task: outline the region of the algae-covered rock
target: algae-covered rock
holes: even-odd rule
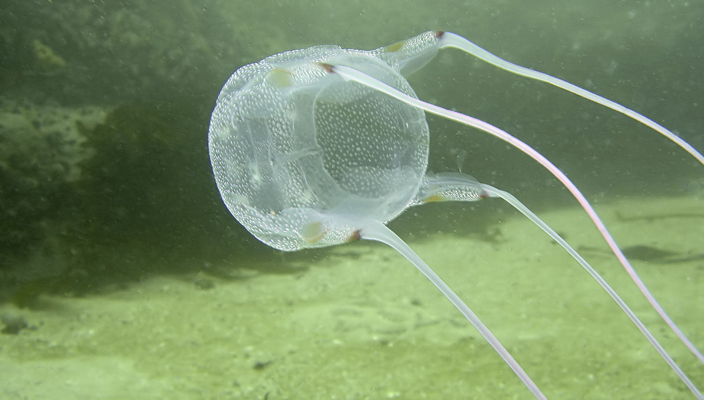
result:
[[[222,204],[213,181],[207,151],[206,135],[208,107],[194,107],[187,103],[172,102],[165,104],[121,106],[109,112],[96,108],[64,109],[57,106],[52,119],[48,109],[26,103],[6,112],[3,121],[17,120],[14,130],[2,129],[0,152],[0,202],[4,228],[0,233],[0,300],[10,298],[19,306],[30,306],[39,294],[47,291],[78,294],[114,280],[115,274],[121,274],[123,280],[138,279],[145,272],[146,259],[172,260],[213,259],[241,248],[255,240],[242,232]],[[23,262],[1,262],[9,260],[20,260],[22,255],[27,256]],[[243,241],[233,239],[242,233]]]
[[[219,86],[242,54],[244,37],[237,38],[223,18],[214,0],[196,2],[160,0],[152,1],[89,2],[77,0],[62,1],[14,1],[4,5],[0,18],[0,90],[15,92],[20,90],[25,96],[32,90],[34,98],[48,97],[71,103],[99,102],[110,104],[135,100],[164,99]]]
[[[81,144],[84,140],[78,131],[77,124],[93,128],[105,117],[105,110],[95,106],[66,107],[55,104],[37,105],[27,101],[15,101],[0,97],[0,218],[2,225],[0,232],[0,260],[11,254],[23,254],[32,245],[43,238],[47,221],[61,214],[61,208],[70,197],[71,185],[79,180],[81,174],[79,164],[90,155],[90,150]]]

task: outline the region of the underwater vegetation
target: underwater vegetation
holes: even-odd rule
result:
[[[51,235],[51,247],[44,250],[51,262],[46,262],[42,272],[33,269],[28,275],[12,268],[15,263],[5,263],[0,271],[5,273],[3,284],[16,303],[26,305],[42,291],[85,292],[97,285],[96,279],[107,280],[116,273],[129,280],[138,279],[145,274],[144,263],[129,259],[136,249],[162,260],[197,259],[207,253],[212,257],[232,251],[228,246],[203,234],[217,232],[224,241],[231,235],[224,221],[216,190],[212,187],[204,135],[192,134],[200,131],[202,118],[207,118],[207,110],[202,113],[192,107],[172,103],[155,106],[122,106],[108,113],[103,122],[92,127],[75,122],[81,139],[80,161],[71,166],[81,171],[70,179],[53,179],[50,187],[14,184],[14,191],[4,197],[4,201],[11,202],[13,193],[24,198],[32,195],[32,190],[41,192],[46,204],[40,206],[27,202],[16,201],[14,216],[5,219],[12,221],[24,242],[3,238],[7,249],[26,249],[25,253],[42,243],[43,235]],[[30,164],[51,167],[50,162]],[[28,181],[28,172],[23,170],[21,176]],[[40,182],[47,178],[45,172],[41,179],[33,179]],[[34,228],[30,231],[27,227],[32,220]]]
[[[0,97],[0,218],[3,228],[0,232],[0,260],[11,254],[26,254],[30,248],[44,237],[48,221],[58,216],[70,195],[70,185],[81,178],[80,162],[89,156],[90,152],[82,145],[83,139],[75,124],[79,119],[85,126],[94,127],[103,117],[103,109],[96,107],[63,107],[56,105],[40,106],[27,101],[18,101]]]
[[[0,49],[3,55],[0,59],[0,91],[16,93],[41,100],[43,94],[66,103],[78,103],[95,102],[115,104],[125,101],[141,101],[187,95],[200,90],[209,77],[221,84],[217,77],[225,73],[232,61],[241,55],[242,47],[236,43],[213,0],[200,1],[197,6],[189,1],[141,1],[133,0],[114,2],[54,1],[7,1],[0,16]],[[232,40],[222,41],[226,36]]]
[[[0,167],[0,299],[8,297],[3,288],[32,280],[37,282],[83,268],[91,263],[78,260],[105,257],[106,249],[96,250],[92,245],[138,242],[158,248],[184,246],[176,241],[192,235],[202,224],[217,223],[207,202],[196,205],[212,187],[193,188],[199,181],[210,182],[204,135],[212,96],[232,64],[245,54],[212,2],[87,2],[79,1],[53,2],[33,1],[10,1],[0,14]],[[21,267],[22,260],[30,259],[35,268]],[[186,210],[196,210],[198,215],[176,216]],[[171,197],[166,207],[160,196]]]

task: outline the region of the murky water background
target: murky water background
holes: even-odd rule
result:
[[[208,118],[221,85],[236,68],[274,53],[322,43],[369,50],[433,29],[451,30],[511,61],[563,78],[632,108],[672,129],[702,151],[703,102],[704,4],[690,1],[593,1],[588,3],[495,1],[489,2],[261,2],[203,1],[50,2],[10,1],[0,13],[0,296],[0,397],[12,399],[165,398],[182,399],[316,399],[531,398],[529,393],[465,320],[413,267],[387,247],[365,243],[287,254],[268,249],[240,227],[221,203],[211,175],[206,144]],[[700,349],[704,347],[704,291],[702,166],[661,136],[624,117],[548,86],[508,75],[457,51],[447,50],[409,80],[421,98],[489,121],[533,145],[567,173],[591,200],[656,297]],[[489,200],[474,204],[434,204],[409,211],[390,225],[477,312],[550,398],[683,399],[694,398],[600,288],[557,245],[503,204]],[[486,135],[430,116],[432,172],[461,171],[515,194],[557,230],[616,288],[700,388],[704,386],[704,368],[677,342],[647,306],[565,190],[535,163]]]

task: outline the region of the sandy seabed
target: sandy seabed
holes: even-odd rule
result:
[[[324,257],[310,261],[290,260],[290,273],[247,273],[230,280],[204,273],[151,278],[123,289],[80,298],[43,295],[35,309],[17,309],[10,305],[0,305],[0,312],[23,316],[31,328],[0,336],[0,399],[18,399],[529,399],[533,396],[455,308],[417,270],[393,250],[377,243],[360,242],[334,248]],[[559,246],[526,219],[516,217],[496,224],[500,232],[495,241],[482,241],[445,233],[410,242],[411,247],[454,289],[497,336],[550,399],[691,399],[695,398],[603,290]],[[651,199],[623,199],[597,208],[622,248],[658,249],[672,252],[663,258],[636,251],[632,263],[656,297],[694,343],[704,350],[704,216],[701,197]],[[540,215],[569,241],[604,277],[629,304],[700,389],[704,389],[704,367],[678,342],[636,289],[581,210],[567,209]],[[247,260],[233,260],[233,267]]]

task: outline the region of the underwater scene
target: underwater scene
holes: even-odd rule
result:
[[[0,399],[535,399],[703,399],[704,377],[704,146],[704,1],[458,1],[297,1],[171,0],[79,1],[9,0],[0,11]],[[589,202],[629,262],[619,259],[564,181],[505,140],[434,111],[422,110],[345,75],[344,61],[409,96],[492,125],[528,144],[564,172]],[[617,103],[665,127],[660,129],[556,86],[510,72],[453,45],[451,31],[508,62],[553,76]],[[257,69],[231,93],[221,90],[235,70],[278,53],[324,45],[379,52],[330,57],[340,49],[319,47],[270,59],[273,67]],[[648,330],[645,334],[580,263],[580,256],[608,283]],[[544,228],[502,199],[493,198],[493,187],[512,194],[551,228]],[[631,277],[635,272],[682,334],[668,326]],[[305,136],[314,147],[290,147],[291,138],[275,136],[288,129]],[[428,281],[425,262],[461,300]],[[473,324],[464,307],[479,318],[490,334]],[[579,254],[573,258],[560,237]]]

